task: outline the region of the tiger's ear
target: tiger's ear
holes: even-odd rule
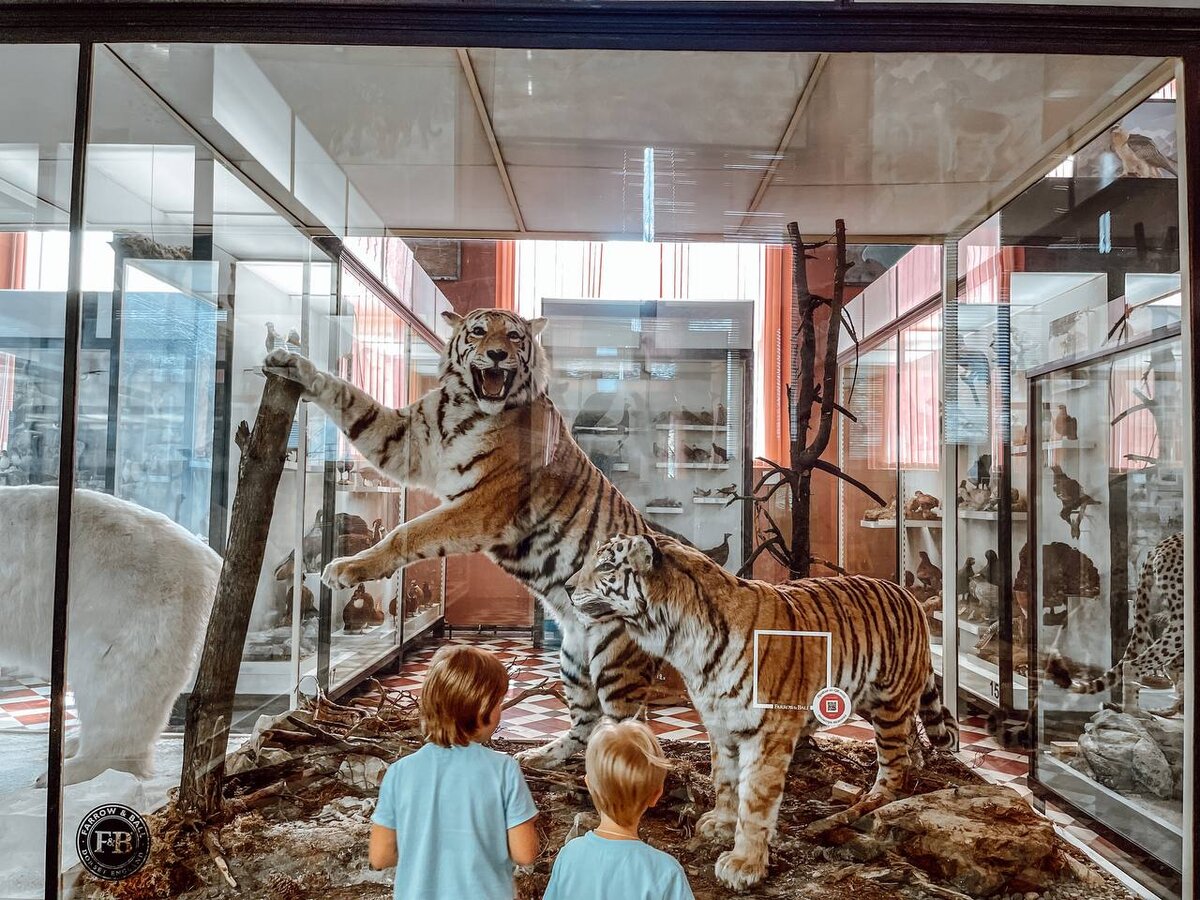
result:
[[[654,539],[648,535],[640,535],[633,539],[630,547],[629,556],[631,566],[636,572],[645,573],[657,568],[662,563],[662,553]]]
[[[447,310],[442,312],[441,315],[444,321],[448,323],[452,328],[456,328],[464,321],[463,317],[452,311]]]
[[[529,320],[530,333],[535,337],[540,336],[548,323],[548,319],[544,317],[540,317]]]

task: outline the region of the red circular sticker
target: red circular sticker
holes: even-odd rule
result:
[[[814,699],[812,709],[814,715],[818,721],[827,726],[834,726],[841,725],[850,718],[852,710],[849,696],[843,691],[836,687],[827,687],[818,693]]]

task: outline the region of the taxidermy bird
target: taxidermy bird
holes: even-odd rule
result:
[[[985,621],[990,621],[996,619],[999,609],[999,589],[996,585],[989,583],[982,575],[978,574],[971,579],[970,586],[970,592],[975,601],[976,608],[982,615]]]
[[[1074,441],[1078,439],[1077,423],[1077,419],[1069,414],[1065,405],[1059,404],[1057,413],[1054,418],[1053,423],[1055,431],[1060,437],[1066,440]]]
[[[962,567],[956,571],[956,595],[959,599],[963,599],[968,595],[971,578],[975,575],[974,569],[975,557],[967,557]]]
[[[725,533],[723,541],[721,544],[709,549],[701,551],[717,564],[723,566],[727,563],[730,551],[730,543],[731,533]]]
[[[301,339],[299,332],[292,328],[288,334],[286,341],[286,346],[289,351],[298,354],[302,352]]]
[[[961,505],[967,509],[982,510],[990,498],[990,491],[988,487],[974,485],[964,479],[960,484],[958,492],[958,497]]]
[[[370,624],[374,616],[373,601],[360,584],[345,606],[342,614],[344,629],[346,633],[356,633],[361,631]]]
[[[990,484],[992,457],[988,454],[983,454],[976,461],[969,470],[967,474],[969,480],[980,487],[986,487]]]
[[[728,462],[729,458],[728,453],[725,448],[714,443],[712,444],[713,452],[713,458],[718,461],[723,462]]]
[[[1053,491],[1062,504],[1060,517],[1069,524],[1072,537],[1076,538],[1080,537],[1080,521],[1088,505],[1099,505],[1101,502],[1084,493],[1080,483],[1069,477],[1058,464],[1052,466],[1053,474]]]
[[[985,552],[985,564],[979,571],[978,575],[983,578],[989,583],[995,585],[999,585],[1001,577],[1000,568],[998,562],[998,553],[994,550],[990,549]]]
[[[727,423],[727,413],[726,408],[723,403],[719,403],[717,408],[716,421],[716,425],[721,426],[725,426]]]
[[[1154,177],[1160,169],[1173,175],[1177,174],[1175,162],[1166,157],[1150,137],[1134,132],[1128,132],[1118,123],[1113,126],[1110,133],[1113,149],[1124,166],[1123,176]]]
[[[268,321],[265,324],[267,332],[267,336],[264,343],[268,352],[278,349],[284,346],[284,341],[276,330],[273,322]]]
[[[932,563],[926,551],[919,551],[920,562],[916,571],[916,576],[925,586],[936,589],[940,588],[942,581],[942,570]]]

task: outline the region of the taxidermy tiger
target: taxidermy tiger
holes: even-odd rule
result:
[[[918,602],[896,584],[868,577],[812,578],[780,585],[736,578],[696,550],[667,537],[645,535],[609,538],[567,584],[577,611],[597,623],[622,623],[643,651],[666,660],[680,672],[710,736],[716,806],[697,821],[697,832],[708,839],[733,840],[733,848],[717,858],[716,876],[737,891],[763,879],[788,769],[796,743],[819,725],[809,709],[817,692],[830,684],[846,692],[855,711],[874,726],[879,768],[874,785],[861,802],[813,826],[816,833],[852,821],[891,799],[903,787],[917,713],[933,746],[948,750],[957,743],[957,723],[942,706],[931,663],[927,620]],[[831,655],[824,637],[776,637],[759,633],[760,648],[754,646],[757,631],[829,632]],[[755,649],[759,680],[754,683]]]
[[[1133,631],[1121,660],[1104,674],[1092,680],[1073,680],[1061,656],[1053,651],[1049,655],[1046,674],[1059,686],[1080,694],[1095,694],[1112,688],[1120,681],[1123,668],[1129,666],[1134,677],[1143,682],[1151,682],[1165,674],[1176,689],[1176,700],[1170,708],[1153,712],[1166,717],[1177,715],[1182,711],[1184,702],[1184,538],[1181,532],[1163,540],[1152,549],[1142,566],[1135,604]],[[1156,593],[1161,599],[1165,624],[1156,638],[1153,631],[1155,617],[1152,613],[1152,602]]]
[[[645,533],[653,528],[604,476],[579,447],[547,393],[546,360],[538,338],[547,320],[527,320],[509,311],[481,309],[464,316],[442,313],[454,329],[440,363],[438,386],[404,409],[388,409],[345,380],[319,370],[305,357],[279,349],[268,355],[265,367],[302,385],[305,398],[317,404],[375,467],[395,481],[424,488],[438,496],[442,505],[394,529],[375,545],[352,556],[333,560],[322,575],[325,582],[339,589],[386,576],[417,560],[482,551],[525,585],[541,600],[561,627],[561,672],[572,723],[566,735],[521,756],[530,765],[554,768],[583,747],[602,713],[618,720],[635,715],[642,706],[658,665],[634,644],[617,621],[588,626],[574,613],[564,585],[598,541],[618,533]]]
[[[173,703],[193,675],[221,570],[221,558],[194,535],[164,516],[106,494],[79,489],[74,494],[70,564],[67,675],[80,725],[78,740],[67,739],[63,776],[65,785],[88,780],[111,768],[143,778],[152,776],[154,743],[166,725]],[[0,487],[0,614],[5,624],[0,631],[0,661],[26,668],[43,679],[49,676],[58,492],[54,486]]]

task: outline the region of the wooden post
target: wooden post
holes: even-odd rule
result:
[[[183,763],[179,802],[180,809],[205,821],[221,811],[225,759],[234,697],[251,611],[262,566],[276,495],[286,455],[286,443],[297,409],[301,389],[298,384],[268,373],[253,431],[242,421],[235,438],[241,453],[227,545],[195,685],[187,704]]]

